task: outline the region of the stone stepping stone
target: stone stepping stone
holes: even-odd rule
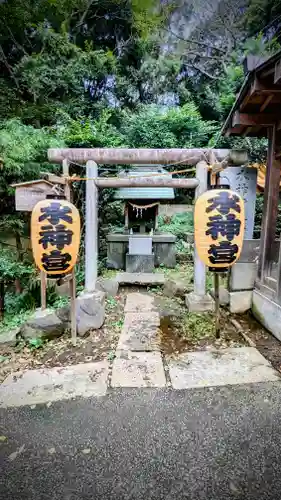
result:
[[[154,298],[153,296],[148,294],[144,294],[136,292],[137,293],[131,293],[127,295],[127,297],[124,311],[126,312],[124,313],[133,312],[148,312],[154,309]]]
[[[159,351],[160,349],[159,345],[160,341],[159,335],[160,317],[158,313],[151,311],[152,312],[132,313],[126,313],[123,328],[119,340],[117,349],[121,350],[142,351]]]
[[[16,372],[8,376],[0,386],[0,407],[18,406],[27,405],[34,405],[47,402],[50,405],[52,401],[65,400],[79,396],[81,397],[104,396],[107,390],[107,380],[109,368],[109,363],[106,361],[80,364],[64,367],[57,367],[49,369],[28,370],[23,372]]]
[[[166,383],[165,374],[162,362],[161,354],[158,352],[141,352],[121,351],[117,351],[116,354],[117,355],[113,363],[112,376],[111,383],[112,387],[165,387]]]
[[[168,364],[172,387],[175,389],[183,389],[241,384],[254,383],[270,381],[280,381],[280,376],[272,367],[270,363],[262,356],[256,348],[250,347],[243,347],[239,348],[229,348],[216,351],[208,351],[188,352],[180,355],[175,359],[168,360]]]

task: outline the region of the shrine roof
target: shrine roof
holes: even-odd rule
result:
[[[243,136],[266,137],[268,128],[277,124],[277,134],[281,135],[281,122],[280,118],[281,112],[281,50],[274,55],[267,58],[256,56],[248,56],[244,62],[244,70],[246,75],[240,91],[232,108],[222,128],[222,134],[228,136]]]
[[[154,187],[144,188],[135,187],[131,188],[126,187],[117,189],[115,195],[115,199],[126,200],[126,199],[135,200],[149,199],[150,200],[165,200],[174,199],[175,197],[173,188]],[[132,166],[130,170],[126,172],[124,171],[120,172],[119,177],[123,178],[133,176],[143,176],[155,174],[163,172],[164,175],[171,178],[173,175],[168,174],[166,170],[160,165],[140,165],[136,166]]]

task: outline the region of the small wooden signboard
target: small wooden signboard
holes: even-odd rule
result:
[[[43,179],[14,184],[10,185],[16,189],[15,195],[16,211],[32,211],[36,204],[40,201],[45,200],[47,195],[54,194],[54,184]]]

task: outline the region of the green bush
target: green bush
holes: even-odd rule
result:
[[[255,218],[254,233],[254,238],[258,239],[260,238],[262,221],[263,208],[264,200],[264,195],[262,194],[258,194],[256,200]],[[281,233],[281,201],[279,201],[278,208],[278,213],[276,227],[276,238],[279,238]]]
[[[176,236],[176,252],[179,254],[189,254],[190,250],[186,242],[186,235],[189,233],[193,233],[194,229],[193,212],[187,212],[169,216],[159,216],[159,230],[161,231],[170,233]]]
[[[176,236],[178,240],[186,240],[186,234],[193,232],[194,228],[193,216],[193,212],[183,212],[185,213],[176,214],[172,216],[168,216],[164,215],[159,217],[159,230],[162,231],[169,232]]]

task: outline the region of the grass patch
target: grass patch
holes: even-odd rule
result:
[[[194,267],[193,263],[186,263],[182,264],[177,264],[174,269],[163,267],[155,268],[155,273],[160,273],[164,274],[167,278],[172,280],[179,281],[177,280],[188,282],[188,283],[192,282],[193,278],[194,271]]]
[[[119,272],[118,270],[110,269],[104,269],[101,274],[102,277],[106,279],[114,279],[118,273]]]
[[[184,315],[181,319],[181,328],[182,334],[186,339],[194,341],[198,341],[207,337],[212,337],[215,335],[215,331],[214,316],[208,313],[189,313]]]
[[[3,320],[0,324],[0,334],[11,330],[20,326],[27,321],[27,319],[31,316],[34,311],[32,310],[28,310],[30,311],[23,311],[19,313],[15,314],[6,314]]]

